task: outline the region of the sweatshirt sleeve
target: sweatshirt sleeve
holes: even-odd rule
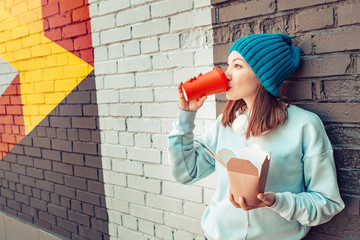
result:
[[[298,193],[285,192],[281,193],[275,193],[276,197],[276,203],[270,208],[289,221],[297,221],[306,226],[315,226],[330,221],[332,217],[341,211],[345,206],[340,194],[337,181],[336,171],[331,144],[326,134],[323,124],[319,118],[315,115],[303,129],[303,155],[304,177],[306,192]]]
[[[218,132],[219,117],[217,122],[203,135],[194,141],[194,136],[193,131],[195,127],[194,120],[195,120],[196,112],[184,111],[180,109],[178,119],[173,124],[173,129],[169,135],[168,140],[169,163],[174,177],[177,181],[186,184],[191,184],[213,173],[215,168],[214,164],[214,159],[207,154],[204,150],[202,144],[206,144],[215,151],[216,147]]]

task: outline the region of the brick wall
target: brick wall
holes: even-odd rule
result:
[[[0,0],[0,210],[34,224],[48,231],[70,239],[204,239],[200,221],[204,209],[208,206],[216,184],[214,174],[190,187],[177,183],[171,175],[167,157],[167,137],[177,116],[178,108],[177,84],[192,76],[210,71],[215,65],[225,70],[229,47],[235,40],[250,33],[283,32],[292,35],[302,54],[300,68],[286,81],[284,89],[297,105],[315,112],[322,118],[334,148],[339,182],[346,209],[330,222],[312,229],[307,239],[358,239],[360,235],[359,140],[359,45],[360,1],[312,0],[303,1],[291,0],[183,0],[66,0],[10,1]],[[211,126],[226,102],[223,94],[208,97],[204,107],[197,113],[195,134],[199,135]]]
[[[106,198],[109,217],[109,232],[112,237],[123,239],[201,239],[203,233],[199,222],[203,211],[209,201],[216,182],[207,180],[192,186],[184,186],[176,182],[172,177],[167,158],[167,136],[172,128],[172,123],[177,116],[178,106],[177,84],[201,72],[206,72],[212,69],[213,65],[211,14],[211,8],[208,1],[176,0],[154,1],[91,1],[91,20],[94,44],[95,60],[95,69],[97,88],[97,97],[99,109]],[[216,119],[215,97],[210,98],[198,115],[196,131],[198,135]]]
[[[225,68],[227,52],[232,43],[240,37],[253,33],[264,33],[283,32],[292,36],[296,45],[301,48],[301,60],[299,68],[286,82],[284,89],[295,104],[318,114],[324,122],[328,134],[333,145],[340,189],[346,205],[345,210],[328,223],[319,226],[312,229],[306,239],[358,239],[360,235],[359,228],[360,224],[359,209],[360,202],[359,173],[360,153],[359,149],[360,141],[359,126],[360,112],[359,53],[360,18],[358,12],[360,8],[360,1],[327,1],[323,0],[305,1],[288,0],[244,1],[232,1],[212,0],[215,10],[214,39],[214,64]],[[217,110],[219,113],[225,102],[224,96],[217,96]]]
[[[93,70],[94,62],[88,0],[64,1],[56,0],[24,1],[0,1],[0,90],[0,210],[67,239],[109,239],[108,228],[108,218],[105,197],[100,146],[100,136],[95,81]],[[7,236],[15,235],[7,232]]]

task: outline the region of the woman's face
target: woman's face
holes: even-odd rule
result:
[[[260,83],[255,74],[251,68],[244,59],[241,54],[235,51],[232,51],[228,58],[228,68],[225,74],[228,79],[228,83],[229,87],[227,93],[226,91],[226,96],[228,100],[235,100],[244,99],[245,101],[250,100],[254,100],[256,95],[257,88]]]

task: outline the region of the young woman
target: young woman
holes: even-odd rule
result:
[[[175,179],[184,184],[192,184],[216,171],[217,187],[210,204],[203,216],[201,223],[207,238],[211,240],[266,239],[272,240],[277,239],[302,239],[308,232],[310,227],[327,222],[344,208],[344,204],[340,196],[337,181],[332,148],[321,121],[317,115],[290,104],[286,98],[280,97],[278,89],[283,82],[298,66],[300,58],[299,49],[293,45],[290,36],[283,34],[254,34],[239,39],[230,47],[227,74],[229,88],[226,94],[228,101],[223,111],[212,128],[194,141],[193,131],[196,112],[203,104],[206,98],[186,102],[181,91],[181,84],[179,84],[179,117],[174,123],[174,128],[169,137],[169,160]],[[261,193],[257,196],[261,203],[257,206],[248,206],[245,200],[240,197],[239,201],[234,201],[233,193],[230,191],[227,170],[204,151],[205,144],[216,152],[223,148],[229,149],[237,155],[243,147],[257,143],[264,150],[271,153],[271,158],[265,193]],[[248,121],[236,121],[241,118]]]

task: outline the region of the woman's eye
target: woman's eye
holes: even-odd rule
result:
[[[242,66],[239,64],[235,64],[235,68],[240,68]]]

